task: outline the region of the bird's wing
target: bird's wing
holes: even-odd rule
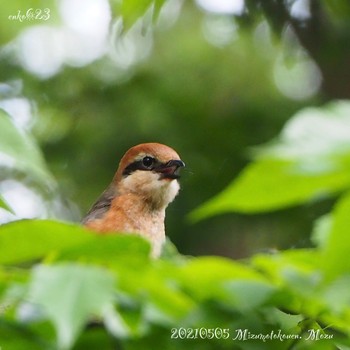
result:
[[[83,219],[82,220],[82,224],[87,224],[87,223],[96,219],[100,219],[109,209],[111,205],[112,200],[116,197],[117,193],[116,192],[115,187],[112,183],[102,194],[94,204]]]

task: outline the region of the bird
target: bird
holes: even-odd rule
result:
[[[165,241],[165,210],[177,195],[180,189],[179,181],[180,175],[180,169],[185,167],[185,164],[175,150],[167,145],[155,143],[143,143],[130,148],[121,159],[117,170],[110,184],[93,205],[81,222],[88,229],[101,233],[119,232],[124,233],[135,233],[147,239],[151,245],[151,257],[158,258],[161,254],[163,245]]]

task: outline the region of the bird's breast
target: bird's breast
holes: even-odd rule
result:
[[[144,201],[132,195],[125,195],[117,197],[112,201],[110,209],[105,214],[102,218],[86,223],[86,226],[96,231],[103,233],[113,232],[130,233],[136,233],[144,237],[150,241],[152,248],[152,256],[157,257],[160,255],[162,246],[165,239],[165,228],[164,224],[165,214],[165,209],[155,210]]]

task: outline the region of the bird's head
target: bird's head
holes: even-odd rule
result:
[[[174,199],[178,192],[180,187],[178,182],[180,169],[186,165],[180,158],[176,151],[165,145],[157,143],[145,143],[133,147],[127,151],[121,160],[114,180],[117,186],[118,194],[132,193],[138,195],[155,208],[164,208]]]

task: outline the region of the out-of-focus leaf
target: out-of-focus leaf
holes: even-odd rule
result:
[[[124,234],[110,234],[108,235],[94,235],[92,239],[79,245],[75,245],[62,250],[61,254],[57,257],[62,260],[70,260],[74,261],[81,260],[91,263],[113,264],[117,264],[125,263],[130,266],[139,266],[145,264],[150,261],[150,243],[138,235]]]
[[[34,331],[25,325],[20,325],[16,323],[2,319],[1,318],[0,325],[0,329],[1,349],[21,350],[23,349],[44,350],[54,349],[54,343],[46,340],[42,337],[41,337]]]
[[[311,238],[314,244],[321,248],[325,248],[327,245],[329,237],[331,232],[332,226],[332,215],[330,214],[326,214],[319,218],[314,222],[314,225],[312,233]]]
[[[199,300],[204,300],[217,299],[238,305],[238,297],[235,301],[230,291],[229,282],[240,282],[245,281],[260,284],[268,283],[263,276],[246,266],[222,258],[207,257],[203,258],[197,258],[190,261],[181,268],[180,280],[195,298]],[[234,284],[231,288],[234,289]]]
[[[171,242],[171,240],[167,237],[164,244],[162,249],[161,258],[165,260],[170,260],[176,262],[180,262],[187,258],[186,257],[180,254],[177,249],[175,245]]]
[[[221,193],[197,209],[189,217],[194,220],[202,219],[206,217],[232,211],[247,213],[265,212],[299,204],[319,197],[333,195],[350,187],[350,102],[341,101],[335,103],[331,103],[322,108],[307,108],[296,114],[286,125],[277,141],[266,146],[260,147],[256,160],[244,170],[240,176]]]
[[[2,252],[0,256],[0,263],[7,264],[14,264],[43,258],[51,255],[55,259],[66,261],[81,261],[100,264],[107,264],[110,266],[124,264],[135,267],[146,266],[150,259],[150,243],[138,235],[122,234],[97,235],[81,226],[75,224],[46,220],[22,220],[0,226],[0,248]]]
[[[142,280],[144,287],[139,288],[139,293],[145,292],[148,294],[145,305],[145,316],[148,321],[163,325],[172,323],[180,320],[195,307],[194,301],[185,293],[181,289],[181,284],[176,282],[171,276],[167,277],[155,270],[149,270]]]
[[[331,230],[326,247],[324,249],[324,255],[322,261],[323,269],[327,272],[328,276],[333,278],[342,273],[350,273],[350,261],[349,257],[350,247],[350,233],[349,224],[350,202],[350,193],[346,193],[337,203],[332,213],[333,220]]]
[[[125,338],[131,335],[131,334],[135,334],[133,326],[135,325],[135,323],[131,324],[125,320],[115,305],[111,304],[110,303],[109,307],[105,308],[103,314],[103,321],[109,333],[118,338]]]
[[[243,312],[256,308],[266,302],[270,296],[271,296],[275,289],[270,283],[260,281],[260,280],[255,281],[249,280],[232,280],[225,283],[225,288],[229,293],[237,308]]]
[[[343,275],[328,285],[325,290],[323,296],[324,299],[330,308],[337,314],[341,315],[350,312],[350,292],[349,294],[350,286],[350,275]],[[350,316],[349,319],[350,321]]]
[[[318,251],[310,250],[297,250],[293,251],[288,251],[271,255],[258,255],[254,257],[252,263],[256,268],[269,278],[273,285],[282,287],[274,300],[281,307],[295,313],[299,313],[304,312],[312,317],[316,316],[322,308],[323,303],[319,296],[320,289],[324,281],[322,272],[320,269],[321,261],[321,256]]]
[[[40,184],[45,185],[54,183],[54,181],[46,166],[44,159],[40,150],[33,139],[25,132],[16,128],[12,122],[10,117],[2,110],[0,108],[0,167],[8,167],[32,176]]]
[[[65,248],[69,248],[86,242],[93,239],[94,236],[88,231],[80,226],[71,224],[46,220],[22,220],[0,226],[0,263],[5,264],[12,264],[35,260],[46,256],[51,253],[54,254]]]
[[[158,20],[157,19],[162,8],[166,0],[155,0],[154,3],[154,20]]]
[[[145,319],[149,322],[165,325],[172,324],[186,315],[195,305],[194,301],[182,289],[182,280],[177,280],[179,272],[176,266],[168,262],[158,260],[151,264],[142,264],[137,267],[122,266],[116,271],[118,275],[118,285],[121,291],[138,301],[142,300],[143,306],[143,312]]]
[[[143,16],[148,9],[153,5],[153,13],[154,19],[156,19],[165,1],[166,0],[123,0],[120,4],[119,0],[114,6],[116,14],[122,15],[124,27],[127,29],[131,27],[139,18]]]
[[[153,0],[145,0],[139,1],[135,0],[131,0],[129,1],[122,1],[121,8],[121,14],[123,17],[123,21],[126,26],[127,27],[131,26],[139,17],[143,16],[147,9],[153,4]]]
[[[0,195],[0,208],[2,208],[8,211],[12,212],[12,210],[3,198]]]
[[[287,251],[280,253],[269,255],[258,255],[253,258],[252,262],[254,266],[268,275],[270,280],[271,280],[276,284],[287,284],[291,290],[298,290],[303,294],[313,294],[313,289],[317,287],[321,280],[320,271],[320,260],[321,256],[317,251],[311,250],[296,250],[294,251]]]
[[[101,328],[92,329],[87,332],[85,332],[78,338],[77,342],[74,347],[74,350],[98,349],[110,349],[111,347],[111,341],[110,336],[106,330],[101,327]]]
[[[272,323],[277,321],[281,328],[284,329],[290,330],[292,329],[296,330],[298,326],[298,324],[302,321],[303,317],[304,316],[298,315],[296,315],[288,314],[276,308],[268,308],[266,312],[267,320],[271,319]]]
[[[33,275],[28,294],[28,299],[33,303],[42,307],[45,312],[54,325],[56,330],[59,348],[63,349],[67,349],[71,347],[84,324],[88,321],[89,317],[103,314],[103,310],[109,306],[113,300],[114,277],[107,270],[96,267],[91,267],[73,264],[66,265],[46,266],[39,266],[33,271]]]
[[[290,161],[263,159],[256,162],[248,166],[238,178],[221,193],[191,213],[190,218],[193,220],[197,220],[214,215],[233,211],[247,213],[255,213],[275,210],[303,203],[305,201],[334,194],[349,187],[350,185],[350,171],[341,171],[335,170],[316,175],[300,173]]]
[[[294,161],[299,161],[306,166],[301,169],[306,173],[321,173],[325,171],[329,168],[333,168],[342,164],[342,156],[347,155],[346,159],[349,159],[350,145],[350,101],[338,101],[329,103],[319,108],[305,108],[295,114],[286,124],[277,139],[269,144],[261,147],[257,150],[259,157],[278,159],[284,159]]]
[[[6,313],[13,311],[13,306],[18,304],[19,301],[22,301],[24,296],[27,291],[26,286],[30,276],[30,271],[23,269],[11,269],[2,267],[0,270],[0,315],[8,314]]]

